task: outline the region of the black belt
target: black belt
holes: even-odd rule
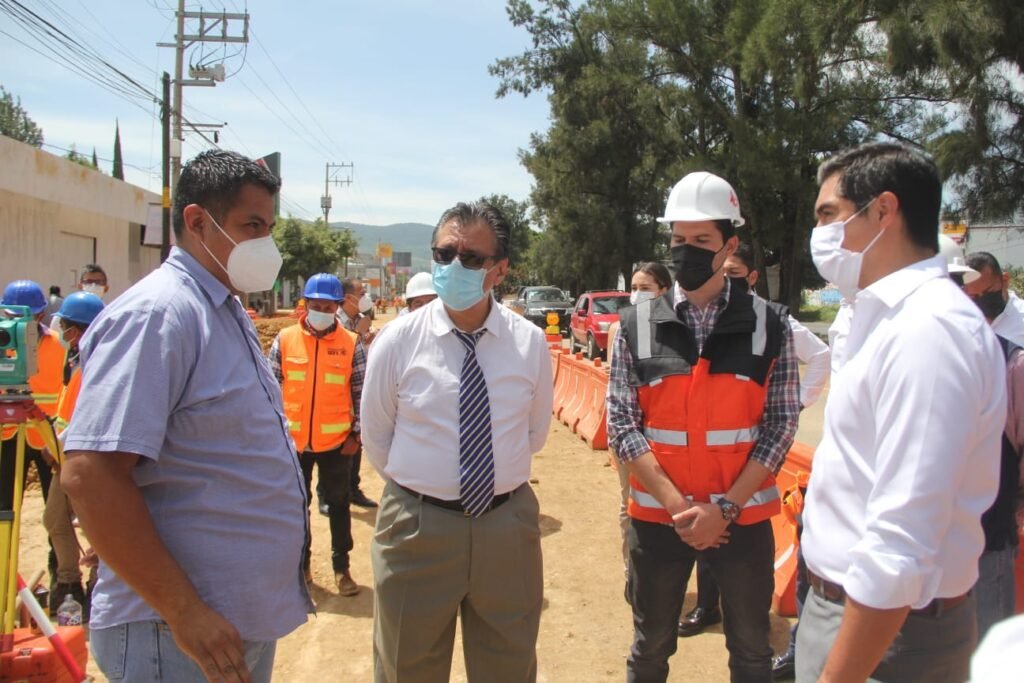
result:
[[[446,500],[420,493],[395,482],[399,488],[422,501],[443,509],[462,513],[466,516],[470,516],[470,513],[464,511],[462,504],[459,500]],[[491,511],[504,504],[510,499],[517,489],[512,491],[495,495],[489,505],[485,508],[481,514]]]
[[[809,583],[816,594],[823,599],[834,603],[843,604],[847,595],[843,587],[820,577],[808,570],[807,574]],[[961,595],[945,598],[935,598],[923,608],[910,610],[911,614],[916,614],[934,617],[938,617],[960,604],[970,596],[969,591]]]

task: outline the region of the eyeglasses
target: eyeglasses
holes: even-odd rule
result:
[[[494,255],[481,255],[470,252],[458,252],[454,249],[433,247],[432,252],[433,261],[441,265],[449,265],[457,256],[461,265],[470,270],[476,270],[482,268],[486,261],[494,258]]]

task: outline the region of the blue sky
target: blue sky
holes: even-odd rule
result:
[[[382,225],[410,221],[433,223],[452,203],[501,192],[518,199],[527,199],[532,179],[518,162],[517,151],[528,146],[530,133],[546,130],[548,109],[545,96],[494,98],[497,82],[486,69],[497,58],[521,53],[530,43],[527,33],[510,25],[501,0],[380,0],[376,2],[326,1],[223,0],[201,6],[204,11],[250,11],[252,39],[243,57],[229,44],[225,68],[237,74],[214,88],[187,87],[184,91],[185,116],[195,122],[228,122],[219,144],[255,157],[274,151],[282,152],[283,212],[309,218],[319,216],[325,162],[353,162],[355,183],[347,187],[332,187],[332,219]],[[33,51],[44,48],[7,14],[0,15],[0,85],[22,99],[22,105],[43,129],[46,144],[111,157],[115,118],[119,119],[128,181],[159,192],[160,139],[157,107],[137,100],[134,105]],[[174,40],[173,0],[19,0],[23,4],[90,47],[157,94],[160,72],[173,73],[173,50],[154,45]],[[210,146],[195,134],[187,134],[182,156],[189,157]],[[217,62],[225,48],[207,44],[206,59]]]

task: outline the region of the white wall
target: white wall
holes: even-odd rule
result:
[[[1024,224],[1017,223],[1010,225],[970,225],[968,231],[965,252],[985,251],[991,253],[999,262],[1001,266],[1024,267]]]
[[[0,135],[0,284],[23,278],[35,280],[47,290],[50,285],[60,285],[65,295],[75,287],[81,266],[94,261],[107,272],[111,289],[108,301],[159,265],[159,249],[140,246],[142,226],[146,219],[148,204],[160,202],[159,195]]]

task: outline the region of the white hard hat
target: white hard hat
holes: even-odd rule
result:
[[[663,217],[658,218],[658,222],[667,223],[683,221],[730,220],[735,228],[741,226],[746,222],[740,214],[739,201],[732,187],[726,180],[707,172],[694,172],[683,177],[671,190]]]
[[[949,273],[962,273],[964,285],[970,283],[980,278],[980,273],[966,265],[962,248],[951,238],[941,233],[938,238],[939,244],[939,254],[945,258],[947,262],[947,268]]]
[[[405,293],[406,300],[417,297],[429,295],[437,295],[433,287],[431,274],[427,272],[421,272],[412,276],[408,281]]]

